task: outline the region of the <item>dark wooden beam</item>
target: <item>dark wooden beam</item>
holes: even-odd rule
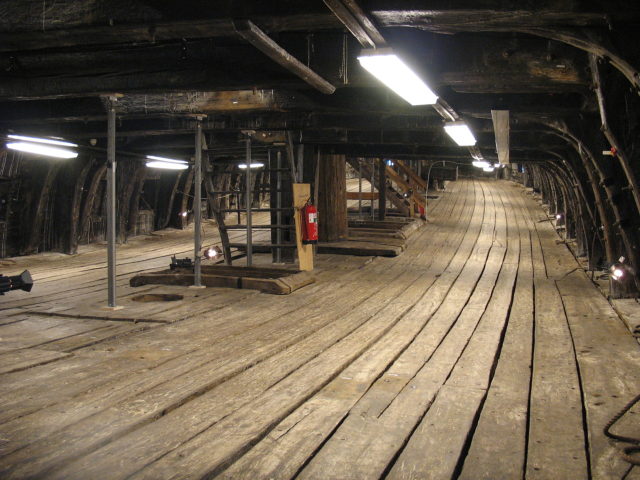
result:
[[[199,20],[179,20],[161,22],[135,23],[135,18],[128,23],[105,26],[87,25],[44,31],[0,32],[0,51],[7,52],[97,45],[128,45],[153,44],[184,39],[232,37],[236,34],[231,17]],[[615,11],[586,13],[577,11],[527,10],[510,11],[493,9],[426,9],[412,8],[407,10],[389,9],[376,9],[369,14],[380,27],[403,27],[424,29],[441,33],[451,33],[481,28],[509,30],[526,27],[595,27],[608,28],[610,20],[620,24],[638,22],[638,15]],[[251,17],[253,22],[269,33],[282,32],[302,32],[340,29],[343,25],[332,13],[311,13],[271,16],[257,15]]]
[[[327,6],[353,35],[363,47],[370,48],[382,47],[386,45],[386,41],[373,23],[354,0],[323,0]]]
[[[335,92],[335,87],[292,55],[271,39],[268,35],[249,20],[234,20],[233,24],[236,31],[240,36],[281,66],[298,76],[307,83],[323,93],[327,94],[331,94]]]

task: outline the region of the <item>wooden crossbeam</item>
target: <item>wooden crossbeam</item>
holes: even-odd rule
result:
[[[376,200],[380,197],[378,192],[346,192],[346,196],[347,200],[360,200],[358,199],[367,200]]]
[[[386,45],[385,39],[364,12],[354,0],[324,0],[324,2],[335,15],[355,37],[364,48],[376,48]]]
[[[307,83],[323,93],[327,94],[331,94],[335,92],[335,87],[288,52],[275,42],[269,36],[253,23],[249,20],[233,20],[235,30],[240,36],[281,66],[298,76]]]

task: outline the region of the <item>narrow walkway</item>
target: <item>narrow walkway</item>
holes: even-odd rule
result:
[[[239,290],[168,287],[130,288],[125,284],[133,272],[165,267],[169,254],[190,251],[188,234],[174,231],[161,239],[138,240],[120,250],[120,293],[127,308],[115,313],[99,310],[104,301],[104,260],[99,249],[72,258],[50,255],[18,260],[33,269],[38,283],[31,296],[14,291],[0,301],[0,478],[95,479],[238,478],[255,479],[452,479],[630,479],[639,477],[619,455],[617,446],[602,435],[602,426],[640,390],[640,353],[638,345],[562,244],[540,208],[520,186],[506,182],[455,181],[430,207],[430,223],[410,240],[407,251],[398,258],[318,257],[317,283],[284,297]],[[135,304],[129,297],[143,291],[181,292],[186,299],[172,304]],[[623,434],[639,436],[638,422],[625,421],[619,428]]]

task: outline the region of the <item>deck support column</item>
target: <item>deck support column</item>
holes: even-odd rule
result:
[[[115,97],[110,97],[108,105],[108,122],[107,167],[106,177],[107,183],[107,228],[108,284],[108,307],[112,308],[116,308],[116,161],[115,142],[116,126]]]
[[[324,242],[329,242],[343,240],[348,237],[346,186],[346,163],[344,155],[323,154],[319,164],[319,196],[318,200],[319,222],[319,241]]]
[[[383,158],[379,158],[378,161],[379,174],[378,175],[379,182],[378,189],[379,195],[378,216],[378,220],[383,221],[386,217],[386,183],[387,179],[386,172],[386,166],[385,162]]]
[[[194,198],[194,287],[201,287],[201,224],[202,216],[201,207],[202,203],[201,198],[202,174],[202,122],[200,116],[196,120],[195,147],[195,163],[194,167],[195,171]]]

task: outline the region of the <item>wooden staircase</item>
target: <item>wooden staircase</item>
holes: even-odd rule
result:
[[[418,207],[424,208],[425,204],[425,200],[426,182],[415,172],[401,161],[395,159],[393,166],[386,165],[386,174],[387,178],[386,187],[386,198],[399,210],[402,215],[410,216],[418,211]],[[365,178],[372,178],[372,166],[365,162],[359,165],[357,159],[351,158],[347,160],[352,167],[357,171],[361,171]],[[380,181],[375,179],[376,183]]]

